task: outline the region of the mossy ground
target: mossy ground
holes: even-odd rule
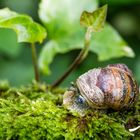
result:
[[[128,129],[140,125],[140,100],[135,107],[128,110],[118,111],[120,112],[115,112],[111,110],[107,110],[106,112],[100,112],[97,110],[90,112],[85,116],[81,117],[76,114],[73,114],[65,109],[62,105],[62,96],[64,92],[64,89],[57,89],[53,91],[46,90],[46,86],[42,84],[38,84],[34,83],[29,86],[25,87],[18,88],[11,88],[8,83],[3,81],[0,84],[0,140],[64,140],[62,139],[71,140],[75,139],[88,140],[92,139],[97,140],[127,140],[132,139],[136,140],[140,139],[140,129],[131,134]]]

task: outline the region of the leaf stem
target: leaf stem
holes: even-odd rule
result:
[[[77,67],[86,57],[88,53],[89,49],[91,36],[92,29],[93,28],[89,27],[88,26],[87,31],[85,35],[85,41],[83,49],[81,50],[79,54],[73,62],[69,67],[67,71],[52,85],[52,88],[54,88],[60,85],[68,76],[73,70],[77,68]]]
[[[37,61],[37,56],[36,52],[35,43],[33,43],[31,44],[32,58],[34,70],[35,79],[38,83],[40,78],[39,76],[39,73]]]

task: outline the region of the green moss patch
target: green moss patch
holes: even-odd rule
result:
[[[85,140],[92,140],[90,139],[99,140],[127,140],[132,139],[136,140],[140,138],[140,130],[135,131],[134,133],[130,133],[127,129],[138,126],[140,123],[140,100],[135,107],[129,110],[116,112],[109,110],[105,112],[100,112],[96,110],[88,113],[85,117],[81,117],[76,114],[73,114],[67,110],[62,106],[62,96],[64,92],[64,89],[57,89],[54,91],[49,91],[49,89],[46,89],[46,86],[42,84],[37,84],[35,83],[31,85],[26,87],[22,87],[18,89],[16,88],[11,88],[6,82],[0,83],[0,139],[3,140],[7,139],[8,140],[42,140],[74,140],[78,139]]]

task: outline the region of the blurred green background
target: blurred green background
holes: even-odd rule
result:
[[[100,0],[100,5],[108,3],[108,12],[107,21],[113,25],[131,47],[136,54],[135,58],[129,58],[125,57],[108,60],[109,61],[99,62],[96,54],[90,53],[88,57],[78,68],[78,69],[71,74],[65,81],[62,85],[67,86],[70,81],[74,81],[79,75],[92,68],[97,67],[105,66],[110,63],[123,63],[127,64],[134,74],[140,84],[140,0]],[[23,43],[17,44],[16,34],[12,30],[6,29],[0,29],[0,80],[8,79],[11,85],[15,86],[26,85],[32,81],[34,76],[33,65],[32,67],[31,50],[29,44]],[[38,5],[41,0],[26,0],[22,1],[16,0],[0,0],[0,8],[9,7],[10,9],[20,13],[28,14],[37,22],[41,23],[38,16]],[[54,82],[68,67],[79,52],[78,50],[76,51],[72,51],[69,53],[57,55],[51,65],[52,74],[48,76],[41,75],[42,81],[44,80],[45,82],[50,83]],[[37,45],[37,49],[38,55],[41,50],[41,45]]]

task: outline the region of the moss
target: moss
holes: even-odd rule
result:
[[[62,96],[65,89],[58,89],[54,91],[50,91],[45,84],[40,84],[34,83],[31,85],[26,87],[22,87],[18,89],[16,88],[2,88],[5,86],[0,86],[0,121],[0,139],[3,140],[7,139],[10,140],[18,139],[21,140],[55,140],[64,140],[62,139],[71,140],[75,139],[88,140],[92,139],[97,140],[119,140],[140,139],[140,130],[138,130],[133,134],[128,131],[128,128],[136,127],[140,122],[140,102],[138,102],[136,106],[128,111],[122,111],[116,112],[109,110],[106,112],[100,112],[96,110],[92,112],[89,112],[86,116],[82,117],[78,116],[77,114],[73,114],[66,110],[62,105]]]

